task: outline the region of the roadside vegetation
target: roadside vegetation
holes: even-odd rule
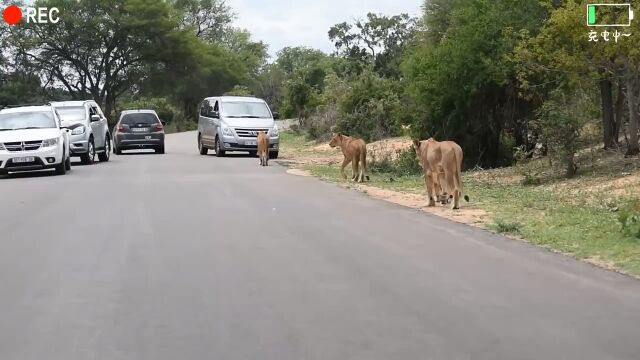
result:
[[[517,166],[484,170],[478,168],[464,173],[463,179],[465,191],[471,198],[470,203],[463,203],[461,214],[479,209],[485,214],[479,223],[467,221],[475,219],[462,217],[454,219],[528,241],[610,269],[615,269],[640,277],[640,222],[637,216],[640,205],[636,197],[640,187],[640,164],[634,159],[626,159],[615,152],[598,149],[584,149],[577,158],[580,169],[574,178],[568,179],[564,176],[565,169],[561,163],[549,166],[547,158],[537,159]],[[409,138],[396,138],[395,143],[408,150],[395,150],[378,142],[369,145],[369,152],[378,151],[381,155],[369,161],[370,181],[364,186],[353,184],[348,185],[373,195],[372,188],[394,190],[400,196],[408,194],[415,201],[404,205],[422,208],[427,205],[423,176],[411,165],[407,166],[408,159],[415,159]],[[291,166],[303,169],[324,180],[346,185],[340,178],[339,167],[341,156],[339,149],[331,149],[321,143],[307,140],[304,135],[288,132],[283,138],[283,148],[288,148],[284,157],[291,161]],[[447,209],[437,215],[448,217],[457,212]],[[405,199],[401,198],[397,202],[402,204]],[[388,193],[383,198],[390,200]]]

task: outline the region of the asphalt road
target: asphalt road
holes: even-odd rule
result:
[[[23,176],[0,179],[0,360],[104,360],[249,359],[272,360],[477,359],[635,359],[640,359],[640,282],[541,249],[381,201],[310,178],[287,175],[281,166],[258,167],[258,158],[199,156],[193,132],[167,137],[167,155],[123,155],[93,166],[74,166],[69,176]]]

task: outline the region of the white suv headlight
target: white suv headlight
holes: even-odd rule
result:
[[[222,124],[221,126],[222,132],[224,136],[233,136],[233,132],[232,132],[231,128],[227,127],[226,125]]]
[[[73,135],[81,135],[85,133],[85,126],[79,126],[75,128],[74,128],[71,133]]]
[[[278,137],[279,135],[279,131],[277,125],[278,124],[274,124],[274,126],[271,132],[271,136],[274,137]]]
[[[52,139],[48,139],[43,141],[42,146],[43,147],[50,147],[57,146],[58,144],[58,138],[54,138]]]

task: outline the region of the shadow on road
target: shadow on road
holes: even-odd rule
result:
[[[221,157],[222,158],[256,158],[259,156],[246,153],[228,153]],[[212,157],[216,157],[216,155],[215,153],[211,153],[206,156]]]
[[[36,178],[43,177],[56,176],[54,170],[52,169],[50,170],[42,170],[26,172],[21,172],[13,173],[6,175],[0,175],[0,179],[11,179],[16,178],[14,179],[25,178]]]

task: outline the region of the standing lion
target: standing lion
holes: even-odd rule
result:
[[[353,171],[352,181],[363,182],[366,178],[368,181],[368,177],[366,174],[367,167],[366,166],[366,154],[367,156],[366,144],[363,139],[348,136],[338,133],[331,140],[329,144],[332,148],[340,147],[344,157],[341,167],[341,174],[343,179],[347,179],[344,169],[351,161],[352,165]]]

